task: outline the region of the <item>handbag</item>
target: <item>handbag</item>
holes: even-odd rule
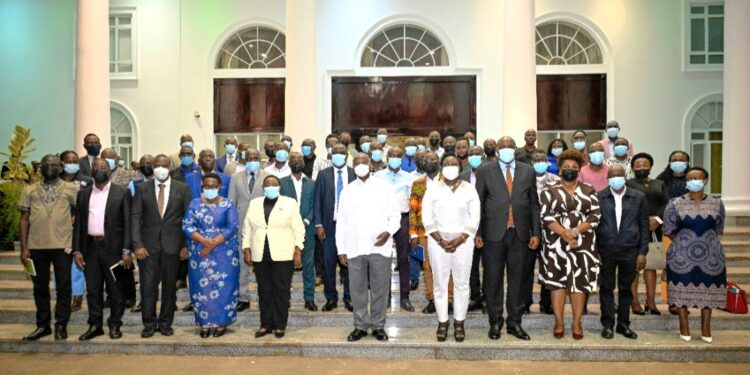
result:
[[[660,270],[666,268],[666,255],[663,249],[662,243],[657,241],[656,234],[653,232],[651,232],[652,236],[652,240],[649,244],[649,250],[647,255],[645,270]]]
[[[748,314],[748,308],[746,296],[746,292],[738,285],[733,281],[729,281],[727,285],[727,295],[726,310],[731,313],[738,314]]]

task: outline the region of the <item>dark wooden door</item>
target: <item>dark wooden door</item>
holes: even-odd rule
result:
[[[606,74],[583,74],[581,75],[537,75],[537,112],[538,130],[545,131],[592,130],[604,130],[607,119]]]
[[[285,78],[248,78],[246,79],[214,79],[214,133],[284,133],[284,118]]]

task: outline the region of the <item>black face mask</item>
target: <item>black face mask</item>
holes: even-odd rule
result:
[[[100,184],[107,182],[109,180],[109,176],[108,176],[106,171],[98,170],[92,174],[93,180],[94,178],[95,183]]]
[[[424,170],[424,161],[420,159],[417,159],[415,162],[416,166],[418,170]]]
[[[423,168],[426,173],[431,174],[436,173],[438,170],[438,163],[436,162],[426,162],[425,164],[424,162]]]
[[[55,166],[51,165],[43,165],[40,169],[44,180],[50,181],[55,179],[59,177],[60,173],[60,169]]]
[[[151,177],[153,175],[154,171],[154,170],[153,166],[149,165],[145,165],[140,167],[140,171],[143,176],[147,178]]]
[[[636,179],[647,179],[650,173],[650,170],[646,169],[647,170],[634,170],[634,174]]]
[[[486,148],[485,147],[484,151],[487,156],[495,156],[497,151],[496,148],[490,147]]]
[[[296,163],[292,164],[289,164],[290,168],[293,173],[299,173],[303,172],[304,168],[304,163]]]
[[[447,145],[443,147],[445,148],[444,149],[445,153],[450,154],[455,154],[455,145]]]
[[[272,147],[271,149],[266,149],[265,151],[266,155],[270,158],[274,158],[275,156],[275,151]]]
[[[84,146],[87,151],[87,154],[93,156],[98,156],[100,153],[101,149],[101,145],[95,144],[89,144],[91,145],[86,145]]]
[[[574,169],[562,169],[561,175],[562,179],[568,182],[571,182],[576,180],[578,176],[579,171]]]
[[[437,138],[432,138],[429,140],[431,147],[437,147],[439,145],[439,141],[441,141]]]

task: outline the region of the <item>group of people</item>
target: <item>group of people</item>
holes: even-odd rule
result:
[[[54,339],[66,339],[72,292],[76,272],[83,272],[89,315],[89,329],[79,337],[85,341],[104,334],[103,308],[111,308],[107,323],[110,339],[120,338],[123,312],[128,306],[142,313],[142,338],[172,334],[177,289],[187,286],[191,302],[182,309],[194,313],[200,337],[220,337],[250,303],[250,271],[255,272],[261,324],[254,337],[284,337],[291,303],[291,281],[295,269],[302,269],[304,308],[316,312],[315,286],[324,284],[325,312],[338,308],[337,275],[343,285],[343,307],[353,313],[354,329],[346,340],[356,342],[371,333],[378,341],[387,341],[386,313],[391,303],[392,258],[397,259],[400,310],[415,312],[409,293],[419,288],[421,271],[428,303],[421,312],[438,316],[437,341],[448,339],[452,314],[454,340],[465,340],[467,311],[481,310],[489,316],[489,339],[500,340],[503,325],[514,338],[530,340],[521,320],[533,304],[535,268],[541,285],[539,312],[554,315],[553,337],[564,338],[564,306],[568,295],[572,309],[572,338],[583,339],[581,316],[586,313],[589,294],[600,292],[602,337],[610,339],[617,333],[634,340],[638,336],[630,327],[629,313],[660,315],[654,296],[658,270],[667,281],[670,312],[679,316],[680,338],[689,341],[688,308],[701,308],[701,339],[711,342],[710,318],[712,309],[725,307],[726,268],[719,236],[723,229],[724,209],[720,200],[704,192],[710,174],[702,168],[689,166],[689,154],[677,150],[669,156],[669,166],[656,178],[651,178],[652,155],[634,152],[632,144],[620,135],[618,122],[609,122],[605,139],[590,143],[584,130],[573,133],[571,150],[564,139],[553,139],[546,151],[536,147],[536,130],[529,129],[520,148],[511,137],[485,140],[480,147],[473,132],[457,138],[434,131],[427,137],[407,137],[401,146],[388,140],[388,129],[379,129],[374,137],[363,135],[355,144],[348,132],[326,136],[324,156],[317,156],[315,140],[303,139],[298,153],[290,136],[264,143],[262,152],[228,137],[220,159],[209,148],[199,151],[197,164],[192,136],[182,135],[178,154],[144,155],[126,171],[113,148],[103,149],[95,133],[84,138],[85,157],[70,151],[45,156],[39,165],[42,181],[26,186],[21,199],[21,261],[33,260],[37,273],[33,276],[38,328],[23,339],[34,340],[52,334],[48,268],[53,264],[56,287]],[[643,269],[646,287],[645,307],[638,300],[638,276]],[[141,300],[137,304],[133,269],[137,266]],[[660,250],[663,235],[673,240],[666,253]]]

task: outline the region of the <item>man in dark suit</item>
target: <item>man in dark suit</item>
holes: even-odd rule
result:
[[[504,283],[504,273],[507,266],[508,294],[505,303],[508,311],[507,324],[507,332],[522,341],[531,339],[521,326],[523,304],[522,281],[527,249],[538,250],[541,240],[540,205],[536,190],[535,173],[530,165],[515,162],[515,141],[507,135],[498,141],[500,163],[486,163],[479,168],[475,185],[481,202],[482,214],[480,228],[476,237],[476,247],[482,249],[485,267],[484,280],[484,292],[490,324],[489,338],[495,340],[500,338],[503,321]]]
[[[480,262],[482,262],[482,256],[481,249],[475,247],[473,255],[470,277],[470,303],[467,311],[473,311],[482,310],[484,298],[482,295],[480,275],[479,270]],[[474,186],[476,185],[476,175],[478,170],[482,163],[475,167],[472,163],[472,159],[477,157],[481,158],[484,153],[483,147],[478,146],[474,146],[469,149],[468,156],[469,162],[460,176],[461,179],[470,183]]]
[[[301,217],[305,226],[305,234],[304,247],[302,253],[302,262],[305,309],[312,311],[317,311],[317,307],[314,301],[315,275],[315,228],[313,224],[313,213],[314,181],[304,175],[305,164],[303,154],[296,152],[292,152],[289,157],[288,165],[293,173],[289,176],[282,178],[280,182],[281,187],[280,190],[281,195],[295,199],[299,204]]]
[[[184,183],[171,179],[169,174],[170,160],[165,154],[159,154],[154,159],[154,180],[142,183],[138,186],[132,208],[131,230],[132,234],[132,246],[141,267],[141,280],[143,284],[142,309],[142,318],[144,326],[141,337],[145,338],[152,337],[157,329],[165,336],[171,336],[174,332],[171,326],[176,308],[176,283],[180,260],[187,258],[188,252],[185,246],[185,237],[182,231],[182,221],[184,214],[192,199],[189,189]],[[157,319],[156,306],[158,289],[160,282],[162,291],[161,298],[161,310]]]
[[[631,288],[632,283],[639,271],[645,267],[650,237],[649,220],[649,212],[645,195],[635,189],[628,189],[625,185],[625,171],[622,166],[616,165],[609,168],[608,175],[610,187],[598,192],[601,214],[601,219],[596,231],[597,235],[597,248],[602,260],[600,272],[600,286],[602,337],[609,339],[613,338],[613,327],[615,323],[614,288],[617,279],[618,299],[616,332],[630,339],[636,339],[638,335],[629,328],[629,313],[633,296]]]
[[[99,156],[102,146],[99,138],[96,134],[90,133],[84,137],[84,147],[88,153],[85,157],[79,158],[79,164],[80,166],[79,173],[87,177],[92,177],[92,171],[91,166],[94,159]]]
[[[344,286],[344,302],[347,310],[353,311],[349,294],[348,271],[339,261],[335,238],[336,234],[335,230],[339,197],[346,185],[356,179],[353,169],[345,164],[348,156],[347,148],[342,144],[336,144],[332,149],[331,161],[333,165],[320,171],[315,182],[313,212],[316,234],[319,240],[322,241],[324,261],[324,291],[327,302],[321,310],[330,311],[337,307],[338,295],[336,288],[336,265],[342,269],[341,275]]]
[[[77,209],[73,237],[73,249],[76,265],[84,271],[86,283],[89,317],[88,322],[89,328],[78,340],[89,340],[104,334],[103,328],[103,288],[105,284],[110,304],[110,316],[107,321],[110,339],[119,339],[122,335],[120,330],[124,308],[124,296],[111,268],[120,263],[119,267],[128,269],[132,268],[130,238],[130,217],[131,197],[128,188],[110,182],[111,172],[108,164],[103,158],[97,158],[92,165],[94,185],[77,192]]]
[[[200,168],[200,170],[187,176],[185,182],[188,186],[191,192],[193,198],[197,198],[201,196],[202,190],[202,181],[203,175],[210,173],[217,173],[221,178],[221,185],[219,189],[219,195],[223,197],[228,197],[229,188],[231,177],[224,174],[216,170],[216,159],[213,150],[209,149],[205,149],[199,152],[198,164]]]
[[[238,143],[235,137],[232,136],[225,139],[224,145],[225,149],[225,154],[221,158],[217,159],[216,164],[216,170],[223,174],[224,172],[224,168],[230,163],[237,163],[239,160],[239,154],[237,148]]]

